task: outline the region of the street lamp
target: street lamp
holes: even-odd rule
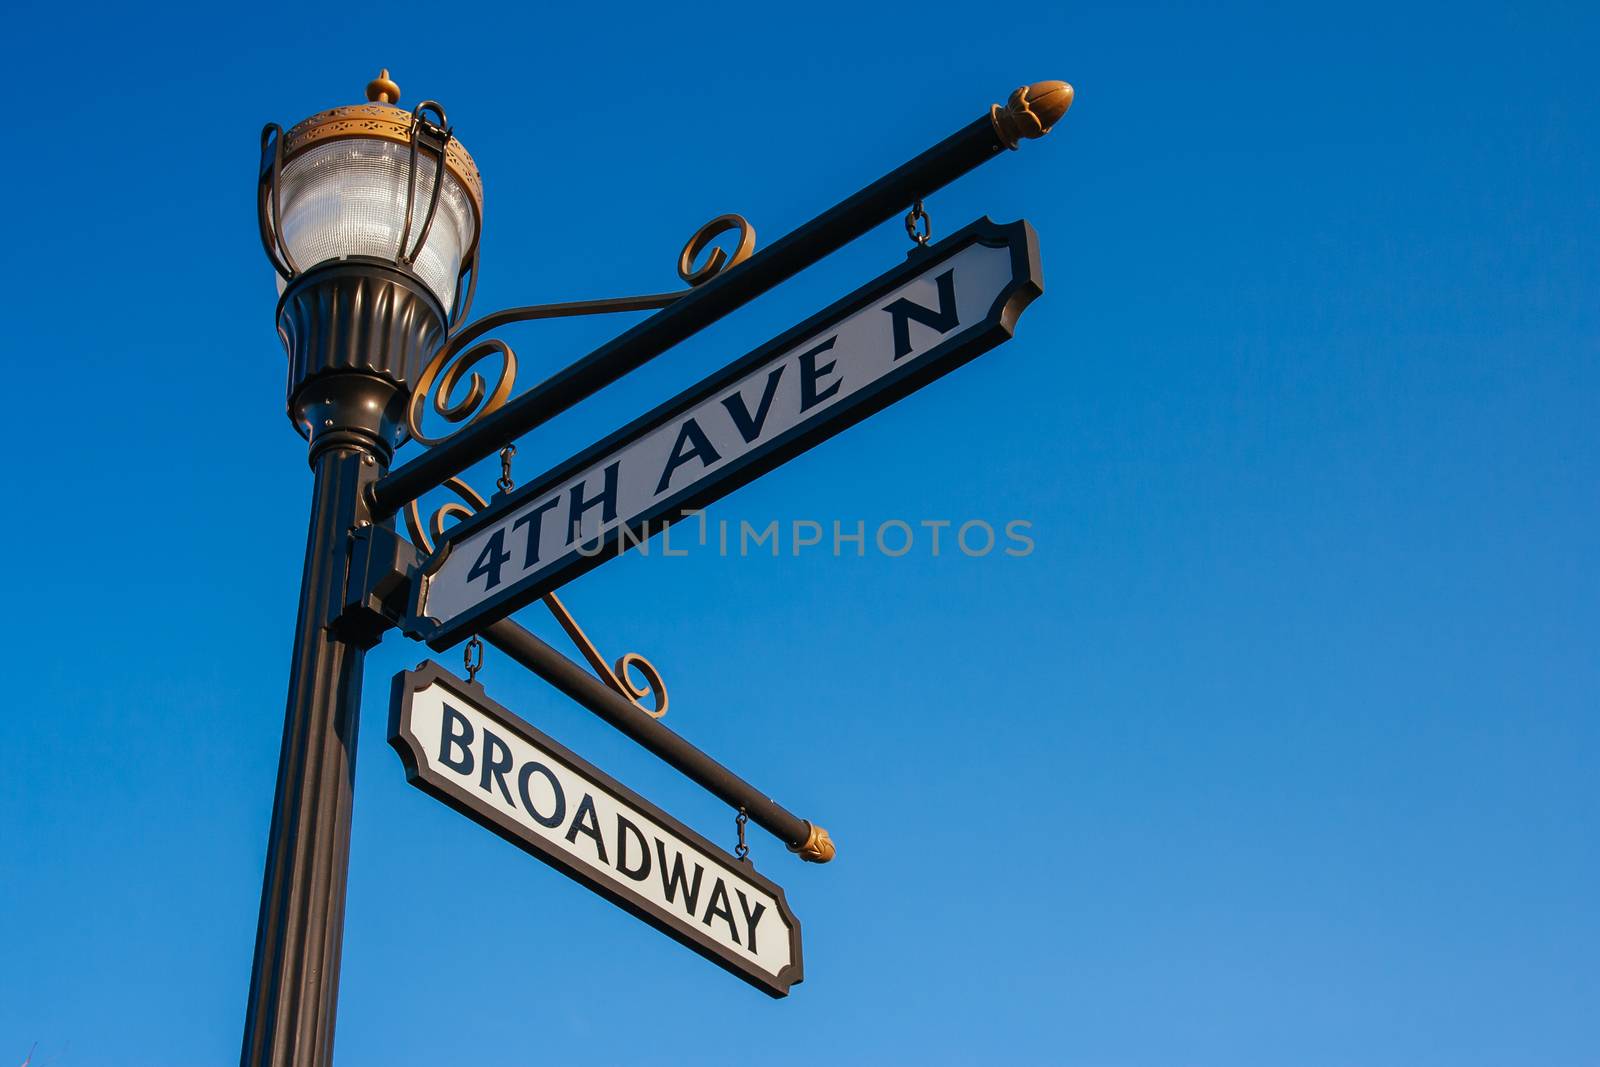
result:
[[[367,88],[367,103],[323,110],[285,131],[271,123],[263,132],[257,203],[261,238],[280,282],[277,327],[289,358],[287,405],[292,422],[307,440],[315,482],[242,1057],[245,1066],[320,1067],[331,1062],[347,875],[352,792],[364,652],[377,638],[340,625],[354,532],[374,522],[364,496],[406,437],[406,404],[420,372],[471,303],[482,217],[482,183],[476,165],[453,135],[442,106],[430,100],[402,110],[399,89],[384,70]]]
[[[290,414],[300,431],[314,441],[329,417],[299,392],[315,377],[360,366],[359,359],[382,355],[383,362],[366,368],[404,383],[413,382],[423,360],[436,348],[448,323],[458,321],[470,305],[482,219],[482,182],[473,160],[453,134],[441,105],[429,99],[408,111],[397,106],[401,92],[385,70],[367,86],[368,103],[325,109],[284,132],[273,123],[265,128],[257,201],[261,236],[280,288],[279,327],[291,361]],[[387,444],[390,451],[403,436],[403,425]]]

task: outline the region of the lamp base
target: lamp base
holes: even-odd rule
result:
[[[341,442],[376,449],[386,464],[406,436],[406,411],[411,386],[447,334],[444,308],[419,280],[384,261],[353,257],[316,266],[288,284],[277,310],[277,327],[289,358],[288,415],[298,431],[311,442],[311,457]]]

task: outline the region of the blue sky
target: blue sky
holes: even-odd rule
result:
[[[339,1063],[1020,1063],[1106,1065],[1600,1064],[1597,627],[1600,151],[1592,73],[1600,20],[1587,5],[812,5],[800,7],[281,5],[265,11],[24,3],[7,18],[6,361],[13,390],[7,648],[14,684],[0,766],[0,1063],[205,1065],[238,1056],[310,486],[302,443],[285,421],[272,280],[253,229],[256,132],[349,101],[386,65],[411,99],[439,98],[486,176],[487,221],[478,308],[668,289],[681,242],[714,214],[745,213],[765,244],[977,115],[1022,82],[1065,77],[1079,95],[1062,127],[927,200],[935,229],[1025,216],[1039,231],[1047,290],[1004,346],[716,505],[715,519],[1031,521],[1032,555],[622,559],[571,583],[566,602],[606,652],[641,651],[667,676],[673,727],[833,834],[841,855],[828,867],[803,866],[758,832],[753,855],[805,924],[806,983],[774,1003],[409,786],[385,736],[388,678],[425,654],[393,634],[367,660],[338,1040]],[[894,221],[521,441],[518,471],[531,476],[902,259],[906,239]],[[497,699],[715,840],[732,842],[728,809],[491,650],[482,680]],[[603,318],[508,331],[531,382],[622,328]],[[553,621],[530,609],[523,621],[564,648]]]

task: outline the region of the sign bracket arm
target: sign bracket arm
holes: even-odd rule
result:
[[[836,850],[825,829],[796,816],[581,667],[511,619],[502,619],[481,630],[481,637],[735,809],[744,808],[750,819],[778,838],[805,861],[822,863],[832,859]]]
[[[1005,105],[994,105],[981,117],[753,255],[736,269],[725,270],[617,337],[484,416],[473,425],[390,472],[368,490],[368,505],[374,519],[381,519],[566,410],[899,213],[916,198],[925,197],[1021,142],[1045,135],[1069,108],[1074,93],[1064,82],[1043,82],[1015,90]]]

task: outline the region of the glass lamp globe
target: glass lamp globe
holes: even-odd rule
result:
[[[460,143],[452,137],[439,153],[436,141],[420,140],[415,160],[416,175],[411,175],[412,112],[396,107],[400,91],[384,71],[367,88],[368,104],[333,108],[309,117],[283,134],[283,162],[277,190],[276,234],[301,274],[323,263],[358,256],[397,261],[404,235],[406,256],[416,253],[409,267],[449,314],[455,301],[458,279],[471,260],[482,224],[482,182],[476,166]],[[445,172],[434,217],[420,250],[416,247],[426,219],[442,154]],[[406,236],[408,192],[413,182],[410,229]],[[281,293],[289,281],[280,274],[277,282]]]

